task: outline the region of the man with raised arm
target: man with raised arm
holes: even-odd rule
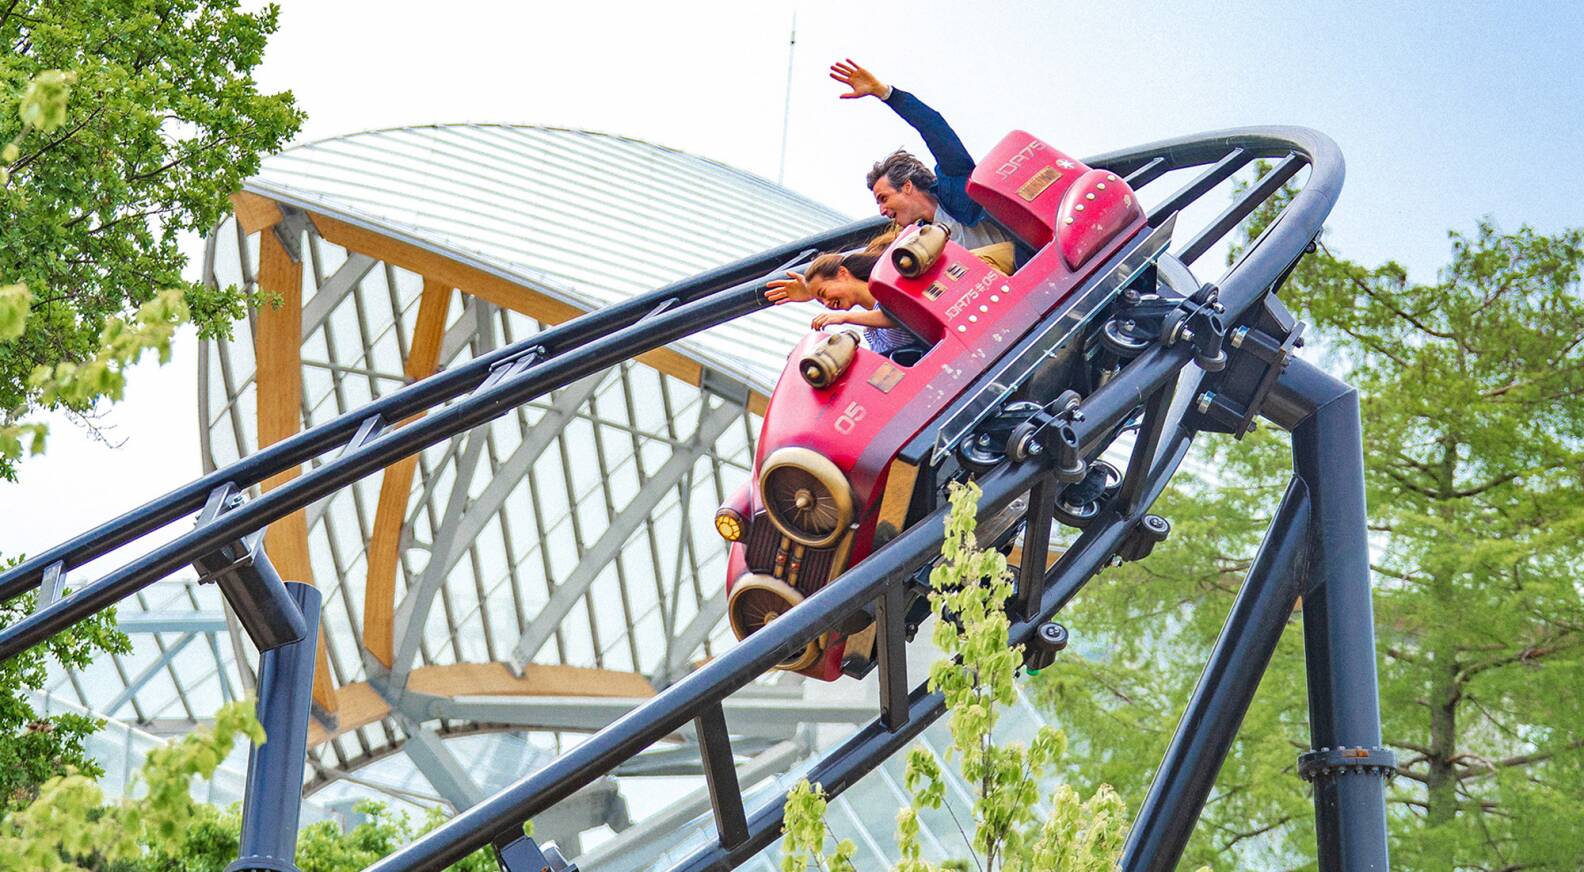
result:
[[[909,92],[882,83],[869,71],[849,59],[832,64],[830,77],[852,90],[840,96],[841,100],[872,96],[881,100],[918,131],[937,164],[933,172],[916,157],[901,148],[874,164],[866,180],[881,213],[903,226],[925,220],[948,227],[955,242],[971,249],[1012,241],[1013,237],[990,218],[983,208],[968,196],[966,186],[976,162],[943,117]]]

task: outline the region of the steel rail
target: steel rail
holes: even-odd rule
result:
[[[897,538],[782,617],[537,772],[503,789],[370,869],[374,872],[441,869],[517,826],[680,727],[765,672],[844,617],[880,599],[889,584],[897,584],[930,559],[941,542],[942,509],[912,525]],[[1248,158],[1301,156],[1313,168],[1305,185],[1277,220],[1222,278],[1221,296],[1228,321],[1234,321],[1268,292],[1318,233],[1340,189],[1343,171],[1340,153],[1328,136],[1303,128],[1250,128],[1162,142],[1091,159],[1087,163],[1125,173],[1147,166],[1175,169],[1221,162],[1234,152]],[[1184,344],[1149,349],[1080,405],[1077,439],[1085,447],[1171,383],[1192,357],[1192,348]],[[1149,471],[1143,492],[1125,516],[1111,510],[1093,525],[1062,560],[1069,566],[1099,567],[1109,560],[1180,463],[1191,435],[1179,432],[1167,454]],[[879,719],[842,746],[847,752],[833,757],[828,772],[845,786],[899,748],[898,733],[921,728],[920,720],[940,713],[932,695],[915,690],[909,697],[910,718],[893,733]],[[981,513],[994,513],[1028,488],[1039,473],[1028,465],[1002,466],[984,477]],[[718,843],[679,868],[718,868],[745,861],[750,844],[763,839],[778,811],[774,802],[753,815],[748,842],[729,846]],[[1093,572],[1052,578],[1041,598],[1040,616],[1046,620]],[[1200,233],[1194,246],[1207,247],[1218,238]],[[1228,233],[1237,222],[1218,222]],[[1020,625],[1023,635],[1032,631],[1033,623]]]
[[[66,627],[114,604],[230,541],[254,531],[407,456],[504,415],[523,404],[622,361],[770,305],[763,296],[763,278],[758,278],[627,325],[551,357],[511,370],[497,382],[482,384],[471,396],[347,452],[137,558],[70,595],[0,631],[0,661],[8,659]]]
[[[507,413],[518,405],[622,360],[763,307],[763,272],[813,247],[830,247],[874,232],[878,219],[776,249],[560,325],[283,441],[40,555],[0,577],[0,599],[29,589],[56,563],[69,569],[196,510],[214,487],[229,482],[244,487],[345,444],[370,420],[394,421],[471,391],[472,395],[407,426],[385,433],[100,578],[84,589],[0,632],[0,658],[6,658],[164,576],[225,542],[258,529],[399,459]],[[750,683],[838,621],[896,592],[916,570],[934,558],[942,538],[942,508],[902,532],[897,538],[783,616],[538,771],[507,787],[369,869],[438,870],[506,834],[640,751],[717,708],[725,697]],[[1282,158],[1294,173],[1297,158],[1312,168],[1300,192],[1219,281],[1226,321],[1235,322],[1279,283],[1318,233],[1339,192],[1345,169],[1332,140],[1310,129],[1273,127],[1231,130],[1175,139],[1089,158],[1089,165],[1155,178],[1171,170],[1213,165],[1189,186],[1199,197],[1230,175],[1226,167],[1261,158]],[[1178,427],[1161,459],[1146,469],[1134,500],[1107,508],[1045,577],[1037,613],[1013,627],[1014,644],[1051,616],[1112,557],[1178,467],[1192,434]],[[1149,349],[1081,403],[1072,434],[1085,453],[1190,365],[1192,349],[1184,344]],[[938,698],[917,688],[908,698],[908,718],[879,718],[820,761],[815,770],[844,788],[900,747],[902,742],[940,714]],[[1038,463],[1004,464],[982,478],[981,513],[998,512],[1046,473]],[[743,838],[699,852],[697,868],[716,868],[744,861],[751,843],[765,838],[781,811],[774,801],[756,810]],[[1235,227],[1242,218],[1229,209],[1190,246],[1202,252]],[[505,363],[505,377],[491,377]]]
[[[32,557],[0,575],[0,602],[35,588],[48,568],[60,562],[63,573],[200,510],[212,489],[229,482],[243,489],[348,444],[365,421],[377,416],[388,422],[399,421],[468,393],[479,386],[497,364],[542,346],[550,355],[582,345],[610,331],[626,328],[663,306],[684,305],[784,267],[807,252],[848,245],[867,238],[886,225],[884,219],[874,218],[815,234],[709,270],[602,309],[595,310],[407,386],[324,423],[298,433],[202,477]]]

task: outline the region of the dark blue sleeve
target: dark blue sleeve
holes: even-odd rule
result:
[[[885,102],[920,134],[936,162],[937,187],[934,193],[947,212],[966,225],[977,224],[984,216],[983,209],[967,195],[966,184],[975,167],[975,161],[957,135],[941,115],[909,92],[894,87]]]

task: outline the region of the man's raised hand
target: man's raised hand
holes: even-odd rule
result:
[[[766,298],[776,305],[791,302],[803,302],[811,300],[815,297],[808,287],[802,275],[794,271],[787,271],[787,279],[777,279],[769,281],[765,293]]]
[[[889,89],[886,85],[880,82],[873,74],[850,59],[833,63],[830,68],[830,78],[850,88],[850,92],[839,95],[841,99],[851,99],[872,96],[884,99]]]

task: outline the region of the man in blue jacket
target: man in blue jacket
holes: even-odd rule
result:
[[[880,212],[904,227],[922,220],[948,226],[955,242],[972,249],[1014,239],[967,195],[966,186],[976,162],[943,117],[909,92],[881,83],[873,74],[849,59],[831,65],[831,78],[852,89],[840,99],[853,99],[871,96],[881,99],[920,134],[937,164],[933,172],[916,157],[901,148],[875,164],[866,179]]]

